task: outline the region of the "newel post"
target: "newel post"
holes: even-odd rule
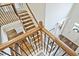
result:
[[[43,27],[43,22],[41,21],[40,20],[38,26],[40,29],[41,31],[42,29],[44,26]]]
[[[42,21],[39,21],[38,27],[40,28],[41,38],[40,37],[41,41],[41,46],[43,50],[43,35],[42,28],[44,27]]]

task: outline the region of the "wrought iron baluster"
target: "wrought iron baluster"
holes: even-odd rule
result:
[[[63,56],[67,53],[65,52],[65,53],[61,55]]]
[[[10,47],[9,48],[14,51],[17,55],[22,56],[22,55],[17,52],[17,51]]]
[[[46,33],[44,33],[44,50],[45,52],[45,48],[46,44],[45,46],[46,40]]]
[[[54,42],[53,40],[51,47],[50,52],[49,50],[49,54],[50,56],[54,43]]]
[[[28,38],[30,42],[32,48],[35,54],[36,54],[35,50],[34,49],[30,40],[31,40],[29,36],[28,37]],[[32,38],[32,37],[31,36],[31,38]]]
[[[24,44],[32,56],[33,56],[26,43],[22,40]]]
[[[54,55],[55,56],[57,52],[60,47],[58,45],[58,47],[55,52]]]
[[[28,56],[28,55],[22,47],[17,43],[16,42],[17,47],[18,45],[20,49]]]
[[[48,48],[49,44],[49,42],[50,38],[48,37],[47,47],[46,50],[46,55],[48,51],[49,46]]]
[[[6,51],[0,51],[3,53],[9,56],[11,56],[11,55],[5,52]]]

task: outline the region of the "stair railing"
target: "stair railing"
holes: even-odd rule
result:
[[[47,45],[47,47],[46,47],[48,51],[48,46],[50,38],[52,41],[52,43],[51,48],[53,46],[54,42],[58,45],[58,46],[57,50],[56,50],[54,55],[55,55],[58,49],[61,47],[65,52],[63,55],[67,54],[66,53],[71,56],[75,56],[77,54],[73,51],[75,50],[73,50],[63,42],[59,39],[57,38],[51,33],[46,29],[43,27],[42,22],[39,23],[41,23],[40,27],[42,31],[45,35],[45,39],[47,34],[48,38]],[[50,48],[49,54],[50,56],[51,50]],[[45,45],[45,44],[44,43],[44,45]]]
[[[0,44],[0,51],[6,55],[11,56],[12,55],[17,56],[28,55],[26,56],[30,55],[34,56],[32,55],[35,54],[41,49],[41,42],[40,38],[35,40],[34,39],[38,37],[35,37],[35,34],[39,35],[40,34],[36,32],[41,32],[39,30],[41,29],[39,28],[35,28],[27,32],[12,39],[4,43]],[[10,50],[14,52],[14,54],[8,53],[4,51],[6,49],[9,48]],[[11,46],[15,46],[13,45],[17,45],[18,49],[17,49],[14,47]],[[29,40],[31,42],[26,41]],[[40,47],[40,48],[39,49],[39,47]],[[18,50],[18,51],[17,52],[17,50]]]
[[[74,50],[71,49],[69,46],[66,45],[64,42],[61,41],[61,40],[55,37],[54,35],[53,35],[46,29],[45,28],[42,28],[42,29],[45,35],[47,35],[47,36],[44,36],[48,38],[48,41],[47,41],[47,47],[46,48],[48,52],[48,44],[49,44],[49,40],[53,43],[51,44],[50,51],[49,51],[49,55],[50,55],[53,46],[54,44],[58,45],[58,47],[54,54],[53,54],[55,56],[56,53],[56,54],[59,48],[62,48],[65,52],[62,55],[65,55],[67,53],[68,55],[70,55],[70,56],[75,56],[77,54],[74,52]],[[46,45],[45,43],[44,46]],[[48,37],[47,36],[48,36]],[[45,41],[44,41],[45,42]],[[54,49],[54,48],[53,49]]]
[[[14,3],[4,4],[4,5],[0,5],[0,16],[2,17],[0,18],[0,23],[2,25],[4,25],[14,21],[19,20],[20,18],[18,18],[19,16],[18,16],[18,12]],[[28,4],[26,3],[24,6],[21,6],[21,7],[24,7],[25,6],[25,10],[28,11],[26,10],[26,6],[28,10],[31,14],[35,21],[38,24],[37,20],[36,20],[35,16],[33,15],[33,12],[31,10]],[[18,17],[17,16],[18,16]]]
[[[14,38],[13,39],[1,44],[0,45],[0,51],[5,54],[9,56],[12,54],[8,54],[8,53],[4,51],[7,47],[8,48],[14,51],[14,55],[19,56],[17,55],[21,56],[25,54],[24,53],[28,56],[29,55],[33,55],[33,51],[35,54],[39,51],[40,51],[41,47],[43,47],[42,50],[44,47],[44,52],[45,50],[47,54],[48,53],[50,56],[53,51],[53,56],[55,56],[57,52],[60,48],[62,48],[64,52],[62,55],[62,56],[66,54],[70,55],[71,56],[76,56],[77,55],[75,51],[73,50],[63,42],[59,39],[57,38],[51,33],[46,29],[44,27],[42,24],[42,22],[39,22],[39,24],[37,28],[32,29],[25,33]],[[41,39],[35,40],[34,41],[35,37],[34,38],[35,34],[38,35],[37,37],[39,37],[39,34],[38,33],[39,31],[41,35]],[[15,48],[10,47],[13,45],[16,44],[17,45],[19,49],[18,50],[20,51],[16,51]],[[52,42],[51,45],[52,46],[48,46],[50,42]],[[26,39],[28,39],[30,42],[27,43],[27,40]],[[55,46],[56,44],[57,48],[55,49],[54,45]],[[28,53],[24,50],[26,50],[30,53]],[[30,44],[30,47],[28,47],[29,45],[28,44]],[[24,38],[26,38],[25,40]],[[31,40],[32,38],[32,42]],[[53,46],[53,50],[52,48]],[[38,43],[40,44],[37,44]],[[25,46],[22,46],[23,45]]]
[[[25,5],[25,8],[27,7],[28,10],[24,9],[27,11],[29,11],[32,15],[36,23],[38,24],[38,22],[35,17],[31,9],[28,4],[27,2]],[[12,5],[15,12],[18,17],[18,14],[15,4],[13,3]],[[24,6],[20,6],[23,7],[24,7]]]

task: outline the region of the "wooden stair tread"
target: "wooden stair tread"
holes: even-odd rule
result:
[[[35,24],[32,22],[28,24],[23,25],[25,26],[23,27],[27,27],[33,25]]]
[[[19,14],[26,13],[28,11],[22,11],[17,14]]]
[[[30,19],[26,19],[28,20],[23,20],[22,23],[24,24],[28,22],[32,22],[32,20]]]
[[[36,27],[34,25],[30,25],[32,26],[25,27],[25,30],[30,30]]]
[[[20,19],[22,20],[31,19],[31,17],[29,15],[28,17],[22,18]]]
[[[21,17],[26,16],[30,14],[27,13],[23,13],[21,14],[17,14]]]
[[[29,17],[29,15],[21,17],[20,16],[21,19]]]
[[[20,18],[23,25],[25,31],[31,30],[31,29],[35,28],[35,24],[34,24],[32,16],[26,11],[24,11],[19,13],[18,14],[19,18]]]
[[[33,23],[31,20],[30,22],[24,23],[26,24],[22,23],[25,25],[27,25]]]

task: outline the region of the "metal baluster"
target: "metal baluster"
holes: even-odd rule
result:
[[[61,55],[63,56],[67,53],[65,52],[65,53]]]
[[[22,40],[24,44],[32,56],[33,56],[26,43]]]
[[[49,50],[49,54],[50,56],[53,46],[54,42],[53,40],[51,47],[50,52]]]
[[[9,48],[14,51],[17,55],[22,56],[22,55],[17,52],[17,51],[10,47]]]
[[[4,55],[1,51],[0,54],[0,56],[3,56]]]
[[[32,48],[35,54],[36,54],[36,53],[34,49],[30,40],[31,40],[29,36],[28,37],[28,38],[30,42]]]
[[[46,44],[45,46],[46,40],[46,33],[44,33],[44,50],[45,52],[45,48]]]
[[[0,51],[3,53],[9,56],[11,56],[11,55],[5,52],[6,51]]]
[[[60,47],[58,46],[57,50],[55,51],[54,56],[55,56],[57,52]]]
[[[20,46],[19,45],[20,44],[16,43],[17,46],[19,46],[20,49],[28,56],[28,55],[22,47]]]
[[[67,53],[65,52],[65,53],[61,55],[63,56]],[[76,50],[77,49],[73,50],[76,51]]]
[[[47,47],[46,50],[46,55],[48,51],[49,42],[50,38],[48,37]]]

